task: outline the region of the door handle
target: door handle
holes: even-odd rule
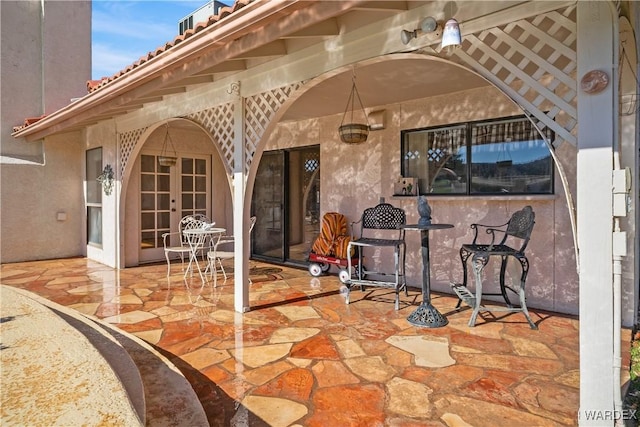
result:
[[[176,209],[174,208],[171,209],[172,212],[176,212]]]

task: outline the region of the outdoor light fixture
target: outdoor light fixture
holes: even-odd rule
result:
[[[450,53],[456,48],[460,47],[462,43],[460,29],[457,20],[451,18],[445,23],[444,27],[441,48],[447,48],[447,52]]]
[[[412,31],[402,30],[401,35],[401,40],[404,45],[408,44],[413,38],[417,38],[419,32],[422,33],[429,33],[436,32],[436,35],[439,35],[441,29],[434,17],[425,17],[420,23],[419,28]]]
[[[444,27],[432,17],[425,17],[420,23],[419,28],[411,31],[407,30],[402,30],[401,35],[401,40],[404,45],[408,44],[412,39],[417,38],[419,33],[430,34],[431,37],[436,38],[442,35],[441,49],[446,48],[448,53],[450,53],[456,48],[461,46],[461,34],[458,22],[453,17],[445,22]]]
[[[161,166],[171,167],[176,165],[177,159],[177,154],[169,133],[169,125],[170,124],[166,123],[166,130],[165,137],[162,148],[161,154],[158,158],[158,161]],[[168,155],[167,148],[167,142],[169,142],[173,151],[173,156]]]

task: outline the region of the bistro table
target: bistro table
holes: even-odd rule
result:
[[[423,300],[419,307],[411,314],[407,317],[407,321],[415,326],[434,328],[444,326],[448,324],[448,320],[431,304],[430,289],[430,267],[429,244],[429,231],[453,228],[453,224],[430,224],[411,224],[403,225],[400,227],[409,230],[419,230],[421,234],[421,253],[423,266],[422,275],[422,288]]]
[[[204,285],[206,280],[205,275],[200,267],[198,260],[198,252],[204,250],[207,240],[223,234],[226,232],[226,228],[214,227],[210,225],[206,225],[202,228],[196,228],[183,230],[183,233],[190,247],[190,254],[189,263],[185,272],[184,279],[190,271],[192,272],[192,265],[195,261],[195,264]]]

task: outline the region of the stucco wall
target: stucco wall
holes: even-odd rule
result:
[[[2,200],[0,205],[1,215],[0,257],[2,263],[30,260],[60,258],[86,255],[84,240],[84,201],[83,197],[84,167],[84,152],[79,133],[61,135],[47,139],[44,145],[46,160],[44,165],[11,165],[5,164],[0,167]],[[59,212],[65,219],[58,219]]]
[[[371,132],[366,143],[350,146],[338,141],[337,130],[342,116],[333,116],[299,122],[280,123],[268,141],[265,150],[319,144],[321,149],[321,213],[336,211],[345,214],[350,222],[358,220],[364,209],[378,203],[381,197],[391,204],[405,209],[409,224],[419,220],[415,198],[393,196],[393,184],[400,174],[400,130],[523,114],[518,108],[495,89],[491,88],[372,108],[386,110],[386,129]],[[434,221],[455,224],[453,229],[432,232],[431,246],[432,276],[432,289],[450,293],[449,282],[460,282],[462,277],[459,249],[462,244],[472,239],[470,223],[503,224],[516,210],[531,204],[536,214],[536,223],[527,252],[531,264],[527,284],[527,302],[534,308],[574,314],[578,312],[578,280],[569,212],[564,193],[556,172],[555,195],[549,196],[475,197],[429,197]],[[409,286],[420,287],[421,267],[419,233],[407,231],[407,273]],[[557,151],[564,164],[575,164],[575,147],[564,143]],[[380,257],[369,261],[384,269],[392,268],[392,254],[379,253]],[[508,272],[519,279],[519,267],[510,264]],[[489,280],[499,263],[492,263],[486,270]],[[570,175],[570,184],[574,182],[574,175]]]

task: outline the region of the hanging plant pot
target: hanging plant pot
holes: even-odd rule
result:
[[[347,124],[339,126],[339,133],[341,141],[345,143],[361,143],[366,141],[368,137],[369,131],[369,126],[364,124],[352,123]]]
[[[355,72],[352,78],[352,87],[341,123],[338,129],[341,141],[348,144],[353,144],[365,142],[367,140],[370,129],[368,118],[366,113],[355,83]],[[359,123],[360,119],[354,116],[360,116],[363,120]],[[357,100],[358,105],[355,104]]]
[[[166,131],[161,153],[158,157],[158,162],[161,166],[166,167],[172,167],[176,165],[177,159],[177,153],[173,144],[169,131],[169,125],[170,124],[166,123]],[[168,151],[168,145],[172,146],[171,147],[173,156],[168,155],[172,153]]]
[[[177,157],[165,156],[159,156],[158,159],[159,165],[167,167],[171,167],[175,166],[177,161]]]

